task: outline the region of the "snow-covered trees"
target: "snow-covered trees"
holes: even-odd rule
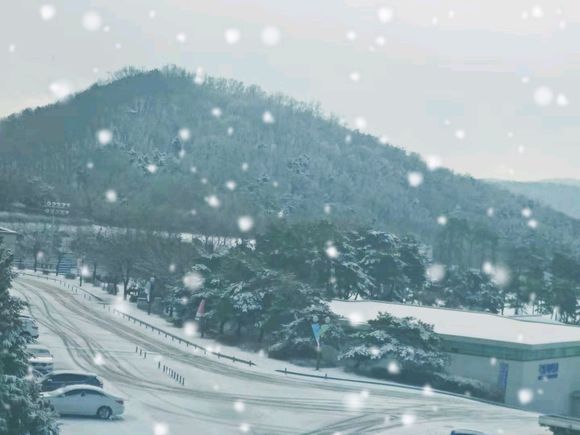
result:
[[[39,399],[39,391],[35,384],[24,378],[27,372],[25,349],[26,341],[19,333],[20,327],[19,314],[23,307],[23,303],[12,297],[8,291],[11,285],[12,275],[11,267],[12,255],[3,247],[0,238],[0,433],[10,435],[20,435],[24,433],[39,435],[53,424],[53,414],[46,404]]]
[[[399,319],[384,313],[380,313],[377,318],[368,322],[368,326],[353,334],[352,341],[339,356],[340,359],[346,361],[354,370],[366,372],[381,376],[389,376],[400,375],[400,379],[410,379],[424,381],[430,378],[434,373],[443,371],[446,364],[446,360],[439,347],[440,341],[433,331],[431,326],[412,318]]]

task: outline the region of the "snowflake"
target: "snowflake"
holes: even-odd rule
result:
[[[245,411],[245,405],[243,401],[239,400],[238,400],[234,402],[233,406],[235,411],[239,413],[241,413]]]
[[[216,208],[220,207],[221,203],[219,199],[216,195],[210,195],[205,198],[205,200],[211,207]],[[202,182],[203,184],[203,180],[202,178]],[[207,184],[207,179],[206,182]]]
[[[538,5],[536,5],[532,8],[531,13],[531,15],[535,18],[541,18],[544,16],[544,12],[542,8]]]
[[[232,127],[228,127],[227,132],[228,136],[232,136],[234,132],[234,128]]]
[[[369,350],[372,356],[377,357],[380,355],[380,349],[378,347],[374,346],[371,346]]]
[[[523,154],[525,151],[525,146],[521,145],[520,144],[517,148],[517,150],[519,154]]]
[[[411,187],[416,187],[420,186],[423,182],[423,174],[420,172],[413,171],[408,173],[407,178],[408,182]]]
[[[518,392],[518,399],[521,405],[526,405],[532,402],[534,397],[534,394],[532,390],[528,388],[521,388]]]
[[[329,204],[325,204],[323,208],[325,214],[330,214],[332,211],[332,209],[330,205]]]
[[[264,111],[262,115],[262,119],[263,123],[268,124],[272,124],[276,121],[275,120],[273,116],[270,111]]]
[[[496,366],[497,362],[497,358],[493,357],[491,358],[490,359],[490,365],[492,366]]]
[[[387,366],[387,370],[390,374],[397,375],[400,373],[401,369],[400,365],[395,361],[390,361]]]
[[[239,430],[243,433],[247,433],[249,432],[251,428],[249,424],[247,423],[241,423],[239,427]]]
[[[187,41],[187,35],[183,32],[181,32],[176,34],[176,39],[178,42],[183,44],[184,43]]]
[[[375,43],[377,46],[381,46],[381,47],[385,45],[386,41],[385,37],[381,36],[377,36],[375,39]]]
[[[348,133],[345,137],[345,143],[350,144],[352,141],[352,136],[349,134]]]
[[[439,22],[439,20],[437,16],[434,16],[432,19],[432,25],[437,26]]]
[[[236,182],[232,180],[230,180],[225,183],[226,188],[230,190],[231,191],[235,190],[237,186]]]
[[[184,275],[183,279],[183,283],[186,288],[193,291],[197,290],[203,285],[204,281],[203,277],[198,273],[194,271],[192,271]]]
[[[426,157],[426,160],[427,166],[430,171],[434,171],[439,168],[440,168],[442,164],[441,158],[435,155],[431,155]]]
[[[118,197],[118,196],[115,190],[109,189],[111,190],[107,190],[105,194],[105,197],[108,202],[113,203],[117,201]]]
[[[526,218],[527,218],[531,217],[532,213],[532,210],[528,207],[526,207],[521,210],[521,212],[522,216]]]
[[[221,117],[222,113],[222,110],[218,107],[214,107],[211,111],[212,116],[216,117],[217,118]]]
[[[153,429],[154,435],[168,435],[169,433],[169,426],[165,423],[158,422],[160,423],[154,423]]]
[[[352,41],[356,40],[357,36],[356,32],[352,30],[350,30],[346,32],[346,38],[347,40]]]
[[[437,223],[440,225],[446,225],[448,221],[447,217],[443,215],[437,217]]]
[[[196,209],[192,209],[191,208],[190,213],[192,216],[196,216],[197,215],[197,211]]]
[[[401,422],[402,422],[404,426],[409,426],[413,425],[416,421],[416,415],[406,413],[401,416]]]
[[[505,286],[509,283],[510,279],[510,274],[509,270],[505,267],[500,266],[496,266],[494,269],[493,273],[492,280],[495,284],[501,287]]]
[[[567,97],[563,94],[561,93],[557,95],[556,100],[556,104],[561,107],[563,107],[568,106],[569,102]]]
[[[445,268],[444,266],[440,264],[434,263],[426,268],[426,275],[429,280],[433,282],[439,282],[443,280],[445,276]]]
[[[392,9],[386,7],[382,7],[377,11],[377,15],[380,22],[385,23],[391,22],[392,21],[394,17],[394,13]]]
[[[553,92],[549,87],[545,86],[541,86],[536,89],[533,96],[535,102],[538,106],[543,107],[549,106],[552,102],[554,97]]]
[[[364,399],[361,394],[349,393],[344,396],[343,401],[344,405],[350,410],[356,410],[360,409],[363,405],[363,401]]]
[[[339,255],[339,253],[337,249],[334,245],[331,245],[327,247],[325,251],[328,257],[333,259],[338,257]]]
[[[452,19],[455,17],[455,11],[453,10],[449,10],[448,12],[448,16],[451,20]]]
[[[251,230],[253,228],[254,224],[252,217],[248,216],[241,216],[238,220],[238,226],[241,232],[247,232]]]
[[[365,323],[361,314],[357,312],[353,312],[348,315],[348,317],[349,323],[353,326],[355,326],[360,325]]]
[[[149,18],[151,19],[155,18],[157,14],[156,10],[150,10],[148,14]]]
[[[113,138],[113,134],[111,130],[107,129],[100,129],[97,133],[97,139],[100,144],[104,146],[110,144]]]
[[[527,223],[527,224],[530,228],[535,229],[538,227],[538,223],[537,220],[533,219],[530,219]]]
[[[460,129],[455,131],[455,137],[460,140],[463,140],[466,136],[466,134],[464,130],[463,130]]]
[[[523,76],[521,79],[522,84],[528,84],[530,80],[530,78],[526,76]]]
[[[83,27],[88,31],[93,32],[99,30],[102,24],[102,20],[100,15],[94,11],[89,11],[83,15],[82,20]]]
[[[487,216],[489,217],[493,217],[495,213],[495,211],[493,207],[489,207],[486,211]]]
[[[361,116],[355,118],[354,123],[356,128],[362,131],[366,129],[367,125],[367,122],[365,118]]]
[[[16,51],[16,47],[15,44],[10,44],[8,47],[9,54],[10,53],[14,53]]]
[[[122,44],[117,42],[118,43],[115,43],[114,47],[116,48],[114,49],[120,50],[122,48]]]
[[[433,396],[434,394],[432,387],[428,384],[427,384],[423,386],[422,394],[425,396]]]
[[[205,75],[204,70],[200,67],[198,67],[195,74],[194,81],[195,84],[200,85],[204,83],[205,79]]]
[[[96,353],[93,359],[93,363],[98,366],[101,366],[105,364],[105,360],[101,353]]]
[[[355,72],[350,73],[349,77],[351,81],[355,82],[359,82],[361,77],[360,73],[355,71]]]
[[[180,140],[185,141],[189,140],[191,136],[190,130],[186,128],[182,128],[178,131],[178,135],[180,139]]]
[[[383,145],[387,145],[389,140],[389,138],[385,135],[381,135],[379,138],[379,143]]]
[[[88,161],[86,165],[87,169],[91,170],[94,169],[94,163],[92,161]]]
[[[276,46],[279,42],[281,38],[281,34],[278,28],[271,26],[267,26],[262,30],[261,35],[261,39],[263,44],[269,47]]]
[[[249,168],[249,164],[245,162],[243,163],[242,163],[241,167],[242,171],[247,171]]]
[[[72,91],[72,87],[68,82],[63,80],[59,80],[54,82],[50,84],[49,89],[52,94],[59,100],[65,100],[71,95]]]
[[[52,5],[46,4],[40,7],[40,15],[43,21],[48,21],[55,17],[56,12],[56,8]]]
[[[158,169],[157,165],[153,164],[148,164],[146,168],[148,172],[152,174],[156,173]]]
[[[229,28],[231,29],[227,29],[224,33],[224,37],[226,42],[231,45],[238,43],[241,37],[239,30],[234,28]]]
[[[196,323],[191,321],[187,321],[189,322],[185,322],[183,326],[184,334],[189,337],[194,337],[197,332],[198,328]]]

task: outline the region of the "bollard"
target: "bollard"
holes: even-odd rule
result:
[[[287,368],[285,368],[284,371],[285,375],[287,375]]]
[[[324,378],[327,379],[327,374],[326,372]]]
[[[160,365],[161,367],[160,361],[158,361],[158,369],[160,369]]]
[[[148,358],[147,357],[147,353],[145,350],[144,355],[144,359]]]
[[[138,350],[138,346],[136,346],[136,349],[135,351],[137,354]]]
[[[139,351],[140,356],[142,356],[143,351],[141,348]]]
[[[236,358],[234,355],[232,358],[232,362],[236,363],[234,362],[236,362]]]

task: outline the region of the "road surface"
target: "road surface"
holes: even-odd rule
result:
[[[40,343],[47,345],[55,355],[55,369],[75,369],[95,372],[105,379],[105,389],[128,399],[125,415],[109,422],[86,418],[62,418],[64,435],[86,433],[95,435],[126,434],[177,435],[194,433],[203,434],[364,434],[448,434],[452,428],[465,427],[483,430],[490,434],[547,434],[537,423],[536,414],[486,404],[462,398],[388,386],[370,386],[284,376],[273,371],[271,363],[250,368],[202,355],[129,322],[57,284],[22,275],[14,281],[13,293],[30,303],[30,311],[40,324]],[[157,368],[165,365],[185,378],[185,385],[181,385]],[[147,350],[147,359],[135,352],[136,347]]]

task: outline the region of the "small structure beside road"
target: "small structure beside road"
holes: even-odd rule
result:
[[[13,253],[15,252],[17,241],[19,234],[15,231],[8,229],[9,228],[0,227],[0,238],[4,246],[6,247]]]

